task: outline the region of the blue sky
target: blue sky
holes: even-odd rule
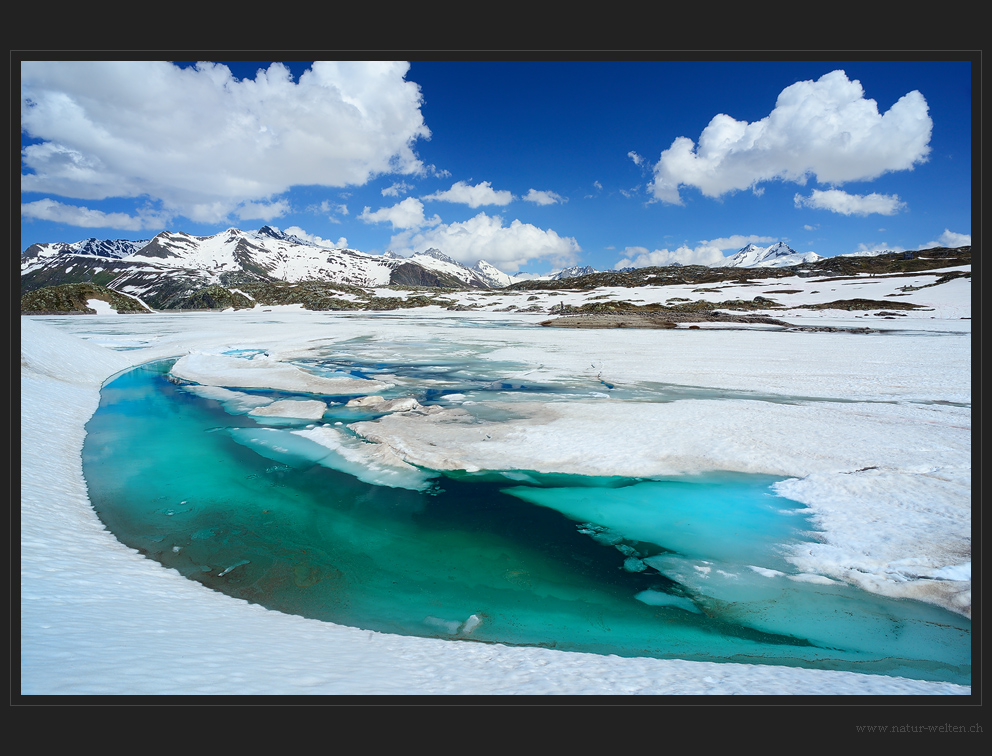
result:
[[[146,239],[166,229],[207,236],[233,226],[249,230],[268,224],[326,244],[405,255],[434,247],[469,265],[483,258],[506,271],[543,273],[573,263],[602,269],[673,262],[714,264],[751,241],[763,247],[783,240],[796,250],[830,256],[867,249],[913,250],[924,246],[970,244],[972,163],[971,63],[963,60],[785,61],[422,61],[381,63],[236,61],[21,62],[21,250],[33,243],[98,238]]]

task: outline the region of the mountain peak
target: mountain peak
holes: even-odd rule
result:
[[[480,259],[471,269],[474,272],[489,286],[495,288],[502,288],[509,285],[513,282],[513,278],[484,259]]]
[[[253,234],[257,239],[270,238],[294,244],[308,246],[323,246],[312,243],[274,227],[266,225],[259,229]]]
[[[424,252],[418,253],[418,254],[426,256],[445,262],[454,264],[458,264],[456,261],[436,248],[430,248]]]
[[[258,229],[259,230],[255,233],[260,236],[266,236],[282,240],[286,238],[286,234],[278,229],[267,225],[265,225]]]
[[[799,253],[781,241],[764,248],[750,243],[724,262],[723,267],[783,267],[800,264],[804,262],[813,262],[823,258],[814,252]]]
[[[552,280],[558,280],[592,274],[598,272],[591,266],[571,266],[560,271],[551,276]]]

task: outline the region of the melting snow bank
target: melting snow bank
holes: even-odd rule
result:
[[[326,320],[308,313],[263,328],[253,321],[223,317],[225,332],[214,318],[198,336],[189,335],[190,318],[149,317],[134,329],[158,329],[156,341],[137,353],[117,353],[68,335],[39,319],[21,318],[21,693],[32,694],[777,694],[901,695],[970,694],[970,687],[872,675],[782,667],[630,658],[385,635],[282,614],[209,590],[121,545],[99,522],[87,498],[80,457],[85,423],[98,405],[101,382],[133,364],[176,354],[191,348],[221,348],[250,335],[257,343],[274,345],[326,336]],[[788,495],[802,502],[818,490],[833,494],[816,512],[829,536],[819,563],[853,554],[833,531],[868,537],[864,521],[881,517],[882,536],[869,544],[890,571],[868,570],[870,574],[945,578],[961,577],[963,560],[946,553],[965,517],[959,500],[969,476],[961,466],[961,438],[952,426],[969,422],[953,413],[915,416],[936,434],[910,433],[914,422],[899,412],[879,418],[872,408],[875,441],[887,421],[891,431],[879,454],[893,463],[880,471],[827,469],[856,455],[843,450],[843,439],[816,438],[826,457],[783,450],[769,439],[759,447],[774,463],[755,464],[753,450],[742,467],[771,467],[802,459],[810,471]],[[590,419],[569,415],[565,405],[535,407],[535,436],[549,442],[556,460],[587,465],[605,454],[617,460],[615,431],[606,446],[572,448],[556,433],[570,424],[590,430]],[[943,491],[935,507],[946,519],[918,528],[931,531],[933,549],[907,558],[897,527],[931,516],[934,506],[910,484],[925,479],[933,481],[926,494]],[[486,443],[504,460],[512,454],[509,433],[533,448],[527,428],[511,422],[472,428],[451,424],[470,446]],[[891,511],[888,491],[866,486],[872,502],[861,515],[849,500],[859,492],[836,484],[838,480],[869,481],[868,473],[894,476],[909,494],[910,508]],[[709,412],[703,435],[709,441],[706,462],[749,449],[747,439],[717,436],[718,417],[731,424],[742,407],[724,403],[724,412]],[[625,420],[660,441],[664,435],[640,403],[637,417],[599,418],[619,433]],[[389,445],[402,459],[424,454],[425,450],[401,433]],[[373,332],[368,324],[342,320],[340,338]],[[233,391],[218,396],[243,408],[253,400]],[[340,441],[311,431],[312,440],[330,449]],[[698,444],[678,458],[700,465]],[[379,420],[381,426],[415,416],[405,412]],[[798,433],[778,427],[781,442],[793,441]],[[692,434],[671,424],[666,429],[686,441]],[[767,422],[749,437],[756,443],[770,428]],[[951,538],[939,539],[937,527],[951,528]],[[840,414],[852,428],[856,417]],[[761,412],[746,415],[757,423]],[[949,462],[935,471],[943,455]]]

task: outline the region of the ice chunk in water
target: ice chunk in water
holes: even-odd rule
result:
[[[346,405],[348,407],[367,407],[380,405],[386,401],[382,396],[374,395],[369,396],[358,397],[348,401]]]
[[[420,408],[422,407],[413,397],[405,397],[389,400],[377,395],[372,395],[353,399],[347,402],[346,407],[370,408],[377,412],[388,412],[407,411]]]
[[[264,406],[257,407],[249,411],[249,415],[265,417],[275,417],[309,419],[316,420],[322,418],[327,409],[326,403],[318,400],[278,400]]]

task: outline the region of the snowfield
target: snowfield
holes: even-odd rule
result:
[[[581,375],[618,387],[667,384],[730,393],[662,402],[619,400],[608,394],[514,404],[514,418],[485,427],[464,423],[458,396],[436,413],[397,412],[355,427],[390,464],[449,469],[489,468],[649,476],[725,470],[783,475],[779,492],[810,507],[823,537],[789,559],[805,578],[848,581],[872,592],[930,602],[971,616],[971,280],[961,279],[899,295],[899,300],[927,307],[892,318],[865,312],[797,309],[798,304],[858,297],[878,299],[902,286],[932,283],[934,276],[826,282],[798,278],[695,294],[688,286],[578,292],[500,292],[500,296],[456,295],[485,309],[452,313],[437,307],[363,315],[271,307],[221,313],[21,317],[21,694],[607,694],[968,695],[970,686],[801,668],[631,658],[388,635],[282,614],[210,590],[122,545],[105,529],[90,506],[80,458],[85,424],[98,406],[100,387],[116,373],[154,359],[183,356],[188,378],[217,387],[306,386],[316,378],[287,363],[313,347],[359,337],[411,345],[430,339],[479,346],[478,359],[522,363],[530,380],[553,381]],[[770,289],[799,291],[768,296],[793,309],[767,313],[797,325],[878,329],[885,333],[787,332],[708,323],[698,330],[580,330],[537,327],[549,314],[494,312],[507,306],[580,304],[594,297],[663,302],[675,297],[750,298]],[[264,349],[267,356],[248,361],[220,355],[230,349]],[[203,393],[238,402],[238,392],[204,387]],[[258,408],[258,414],[288,412],[293,408]]]

